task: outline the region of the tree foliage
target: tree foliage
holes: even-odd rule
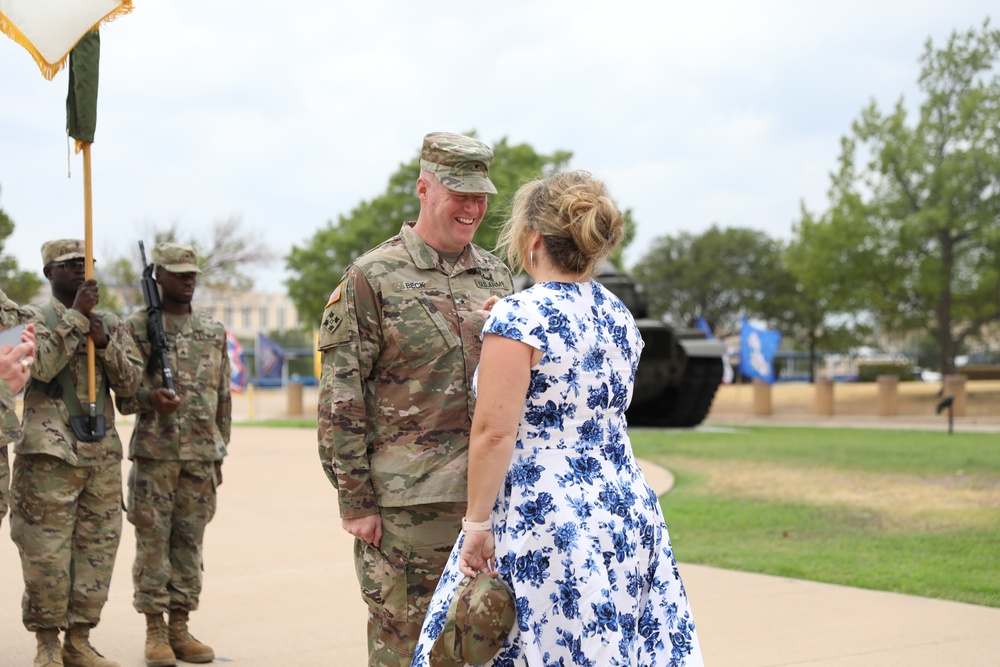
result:
[[[43,283],[40,277],[32,273],[20,270],[16,258],[3,253],[5,240],[13,233],[15,226],[13,221],[1,207],[0,210],[0,284],[9,298],[20,304],[29,303],[35,296]]]
[[[650,316],[664,317],[677,326],[690,326],[699,314],[705,319],[718,337],[732,335],[740,329],[740,313],[768,320],[778,317],[774,296],[780,289],[788,289],[789,277],[782,261],[783,244],[762,231],[745,228],[721,228],[715,225],[700,235],[684,232],[674,236],[663,236],[654,240],[648,252],[637,263],[632,272],[633,278],[643,286],[649,300]]]
[[[330,221],[301,246],[294,246],[284,261],[292,276],[287,282],[289,294],[304,322],[318,322],[329,294],[339,281],[350,262],[365,252],[398,233],[403,222],[416,220],[419,210],[419,201],[415,193],[415,184],[419,174],[419,150],[412,160],[401,165],[390,177],[386,191],[370,200],[361,202],[349,213],[339,215],[336,221]],[[495,157],[490,167],[490,177],[497,187],[498,194],[490,197],[490,208],[476,235],[475,243],[488,249],[495,247],[500,224],[508,217],[512,198],[518,187],[529,180],[546,177],[566,168],[573,154],[565,151],[557,151],[549,155],[539,153],[527,143],[512,145],[504,138],[492,145]],[[626,243],[635,234],[630,211],[626,210]],[[620,267],[621,251],[613,259]]]
[[[860,297],[864,270],[855,271],[842,280],[842,259],[838,254],[827,252],[830,247],[857,247],[854,237],[841,238],[830,236],[839,233],[857,231],[856,228],[843,229],[821,224],[803,207],[801,220],[795,227],[796,238],[785,249],[784,262],[790,280],[783,289],[777,290],[774,306],[776,326],[799,347],[810,353],[809,375],[810,382],[814,381],[818,357],[820,351],[843,350],[858,345],[872,334],[870,323],[863,318],[867,303]]]
[[[844,293],[853,290],[868,303],[884,331],[898,334],[929,329],[937,339],[944,373],[953,372],[956,347],[1000,318],[1000,77],[995,69],[1000,59],[1000,31],[990,29],[988,19],[981,29],[952,34],[945,47],[937,50],[929,39],[925,46],[918,83],[924,97],[915,120],[910,122],[902,97],[890,112],[882,112],[874,101],[865,108],[843,141],[838,170],[832,177],[829,212],[803,228],[802,241],[813,245],[813,256],[831,269],[830,284]]]
[[[176,222],[167,227],[149,226],[137,237],[124,255],[113,256],[95,266],[95,273],[102,286],[108,287],[114,295],[116,303],[106,305],[126,314],[144,306],[140,283],[143,269],[138,244],[139,239],[144,241],[147,262],[152,262],[152,252],[157,244],[165,242],[183,243],[194,247],[198,255],[198,265],[202,272],[199,277],[198,286],[199,291],[215,290],[224,291],[250,291],[254,282],[249,276],[249,269],[273,262],[278,256],[251,231],[245,230],[241,218],[231,217],[213,223],[207,239],[191,234],[183,236]],[[102,293],[102,303],[106,302]]]

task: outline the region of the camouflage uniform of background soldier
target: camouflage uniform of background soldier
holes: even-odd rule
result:
[[[339,492],[339,510],[346,530],[355,536],[355,564],[363,596],[369,608],[368,633],[370,666],[408,666],[429,601],[460,528],[466,500],[468,440],[474,403],[472,380],[480,353],[485,301],[512,293],[512,275],[503,263],[470,241],[486,210],[486,193],[497,192],[487,174],[493,151],[484,143],[459,135],[435,133],[425,136],[417,190],[422,206],[417,222],[404,224],[399,234],[355,260],[329,299],[321,325],[322,372],[318,411],[319,451],[324,471]]]
[[[20,420],[16,413],[16,397],[5,382],[0,381],[0,523],[8,510],[9,466],[9,458],[8,443],[20,438]],[[0,288],[0,332],[20,324],[20,316],[17,304],[8,298]]]
[[[11,489],[11,538],[19,548],[25,584],[22,608],[24,626],[38,636],[36,666],[60,665],[59,629],[66,629],[65,643],[60,649],[66,666],[113,667],[118,663],[103,658],[89,643],[89,629],[97,624],[107,597],[121,532],[121,442],[115,428],[111,392],[129,396],[137,389],[142,361],[122,322],[110,312],[93,310],[98,300],[97,283],[85,278],[83,241],[62,239],[42,245],[43,270],[52,288],[52,297],[43,306],[22,306],[23,322],[34,322],[38,349],[25,392],[22,437],[16,442]],[[70,423],[70,417],[88,413],[87,335],[95,340],[97,407],[106,424],[105,436],[98,440],[79,440]]]
[[[214,649],[193,638],[187,630],[188,613],[198,608],[202,582],[202,553],[204,533],[216,510],[216,487],[221,481],[221,465],[230,437],[231,413],[230,372],[225,327],[211,316],[191,308],[198,268],[195,251],[190,247],[166,242],[153,249],[153,260],[160,289],[168,342],[168,356],[177,395],[171,396],[163,384],[159,355],[153,355],[146,311],[135,312],[125,322],[147,365],[136,396],[117,401],[122,414],[138,414],[128,454],[133,463],[128,482],[128,516],[136,532],[136,558],[133,568],[134,608],[147,616],[146,663],[151,667],[175,664],[175,657],[188,662],[208,662],[214,659]],[[169,629],[164,624],[163,613],[169,613]]]

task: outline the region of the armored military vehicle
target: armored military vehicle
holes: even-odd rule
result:
[[[726,352],[725,345],[718,340],[710,339],[699,329],[679,329],[648,317],[648,302],[641,286],[609,264],[604,264],[596,279],[617,295],[631,311],[641,332],[645,345],[637,371],[632,402],[627,413],[628,423],[633,426],[690,427],[700,424],[708,414],[717,390],[723,379],[723,356]]]

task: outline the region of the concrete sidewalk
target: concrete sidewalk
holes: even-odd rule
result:
[[[334,492],[319,467],[313,430],[236,428],[225,469],[218,513],[208,530],[206,540],[206,577],[201,610],[192,615],[192,633],[214,646],[218,662],[257,667],[365,666],[365,609],[359,597],[351,555],[351,538],[341,531]],[[714,667],[919,667],[1000,665],[1000,609],[681,564],[680,571],[689,592],[707,665]],[[92,632],[92,641],[99,650],[125,667],[143,667],[144,619],[132,609],[130,571],[135,548],[132,527],[126,523],[110,596],[101,625]],[[5,519],[0,533],[0,667],[31,665],[36,643],[20,622],[21,575],[18,557]],[[651,483],[660,493],[670,487],[670,474],[660,469],[646,468]],[[683,535],[674,535],[675,546],[683,560]]]

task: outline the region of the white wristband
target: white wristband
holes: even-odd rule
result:
[[[492,523],[491,519],[480,522],[473,522],[467,521],[463,516],[462,523],[462,530],[466,532],[487,531],[492,530]]]

